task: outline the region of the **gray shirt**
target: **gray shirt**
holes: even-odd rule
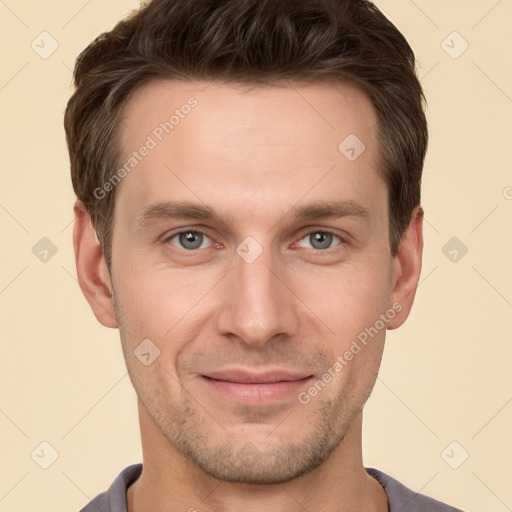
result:
[[[367,472],[379,482],[386,492],[390,506],[390,512],[461,512],[460,510],[431,498],[413,491],[405,486],[395,479],[374,468],[365,468]],[[107,491],[100,494],[79,512],[127,512],[126,495],[127,488],[139,478],[143,467],[142,463],[127,466],[117,477]]]

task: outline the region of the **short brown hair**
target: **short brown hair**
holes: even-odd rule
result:
[[[421,177],[428,140],[427,124],[424,111],[425,97],[415,71],[414,53],[404,37],[373,3],[364,0],[152,0],[118,23],[111,31],[101,34],[78,56],[74,71],[75,90],[67,105],[64,122],[70,158],[72,182],[75,193],[91,216],[110,271],[111,267],[113,213],[115,201],[115,189],[99,200],[94,192],[110,179],[119,164],[119,117],[124,106],[135,89],[153,79],[204,80],[246,85],[276,85],[292,81],[296,82],[349,81],[359,86],[371,100],[378,119],[377,130],[381,153],[381,164],[377,169],[387,185],[389,201],[389,242],[392,256],[396,255],[401,237],[408,225],[414,208],[420,204]]]

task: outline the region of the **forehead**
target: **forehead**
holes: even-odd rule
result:
[[[294,141],[304,143],[300,136],[306,134],[312,144],[322,139],[326,145],[332,141],[324,139],[330,131],[334,143],[351,130],[364,138],[370,138],[377,119],[374,110],[367,96],[356,86],[346,82],[334,81],[304,85],[287,82],[288,86],[248,86],[240,84],[192,81],[165,80],[153,80],[135,90],[122,112],[120,129],[122,145],[128,149],[137,144],[137,132],[152,133],[162,124],[171,123],[174,136],[185,129],[175,130],[184,119],[188,118],[186,125],[203,137],[204,144],[213,144],[221,139],[224,144],[235,143],[249,130],[255,145],[263,142],[288,145]],[[192,109],[188,104],[196,104]]]
[[[214,205],[226,198],[223,192],[239,199],[239,207],[263,204],[273,196],[281,201],[296,203],[308,189],[313,193],[330,191],[332,199],[339,194],[364,198],[377,186],[384,187],[376,172],[378,153],[376,134],[376,115],[369,99],[355,86],[345,83],[332,83],[249,88],[231,84],[166,80],[156,80],[136,90],[123,110],[120,128],[121,165],[127,170],[116,192],[119,201],[134,212],[154,201],[163,201],[177,194]]]

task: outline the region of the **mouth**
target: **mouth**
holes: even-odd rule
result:
[[[232,401],[255,405],[260,404],[266,404],[282,400],[296,394],[312,380],[315,376],[284,370],[276,370],[260,373],[256,373],[243,370],[227,370],[200,375],[203,381],[210,391],[222,397]]]

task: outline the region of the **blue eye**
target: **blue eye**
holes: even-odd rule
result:
[[[194,250],[204,248],[208,246],[208,244],[204,245],[207,240],[211,240],[207,236],[200,232],[196,231],[183,231],[172,236],[167,239],[172,244],[182,249],[190,250]],[[175,238],[178,242],[172,242]]]
[[[329,232],[323,231],[316,231],[309,234],[301,240],[301,242],[305,240],[309,242],[310,246],[308,247],[318,250],[323,250],[331,248],[331,244],[333,243],[333,239],[337,239],[341,242],[340,237]]]
[[[199,231],[191,230],[187,230],[176,233],[168,237],[165,241],[183,250],[191,252],[209,247],[213,241],[210,237]],[[311,232],[301,239],[299,246],[316,250],[317,251],[324,251],[342,243],[343,241],[340,237],[328,231],[317,230]]]

